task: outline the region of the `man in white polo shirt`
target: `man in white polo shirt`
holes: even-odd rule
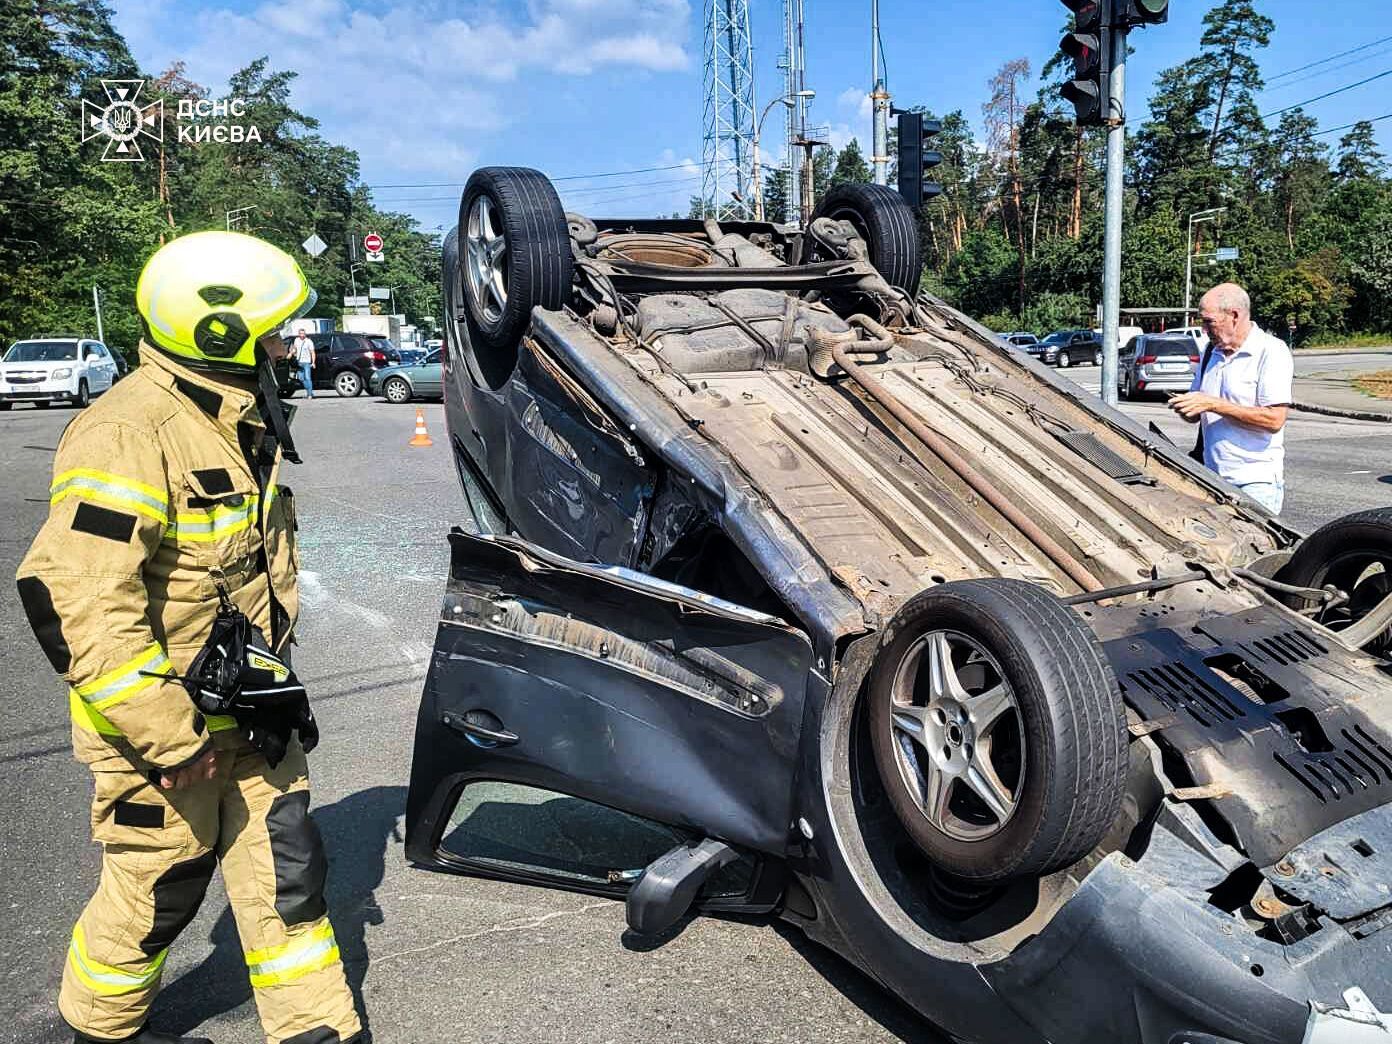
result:
[[[1259,329],[1251,320],[1249,294],[1240,286],[1226,282],[1210,290],[1201,300],[1201,321],[1211,343],[1189,393],[1173,397],[1168,405],[1191,423],[1201,421],[1204,464],[1275,514],[1280,513],[1284,495],[1284,458],[1283,431],[1292,397],[1293,360],[1288,346],[1278,338]]]

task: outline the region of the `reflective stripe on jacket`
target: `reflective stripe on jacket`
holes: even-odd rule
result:
[[[18,570],[20,595],[31,625],[54,667],[67,681],[75,751],[84,762],[125,750],[153,766],[172,768],[202,755],[211,731],[235,726],[231,719],[203,719],[174,675],[184,672],[206,639],[216,611],[216,577],[279,652],[288,644],[298,609],[293,498],[276,484],[279,453],[263,488],[254,462],[265,433],[250,383],[198,373],[141,344],[141,366],[72,421],[62,437],[55,458],[50,514]]]

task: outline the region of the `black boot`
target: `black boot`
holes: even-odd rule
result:
[[[147,1026],[134,1035],[116,1040],[91,1037],[79,1031],[75,1031],[74,1044],[213,1044],[208,1038],[202,1037],[175,1036],[158,1032]]]

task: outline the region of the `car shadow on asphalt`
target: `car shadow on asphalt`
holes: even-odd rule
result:
[[[839,955],[813,941],[797,928],[779,920],[770,926],[831,986],[887,1031],[908,1044],[950,1044],[950,1038],[932,1027],[918,1014]]]
[[[326,896],[330,916],[355,1004],[366,1030],[371,1027],[361,991],[370,963],[366,941],[367,926],[383,924],[383,914],[374,894],[384,877],[386,854],[393,841],[400,842],[397,824],[405,809],[406,787],[381,785],[353,793],[336,802],[313,809],[312,816],[324,837],[329,864]],[[230,906],[224,908],[210,935],[214,951],[200,965],[166,986],[157,1000],[152,1021],[169,1032],[187,1033],[220,1015],[246,1004],[252,996],[239,938]]]

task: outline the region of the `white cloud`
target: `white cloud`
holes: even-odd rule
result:
[[[221,93],[229,76],[257,55],[267,54],[272,69],[292,69],[299,74],[292,89],[295,106],[319,119],[326,135],[358,150],[366,175],[391,167],[421,175],[446,174],[458,178],[487,146],[487,137],[511,124],[523,92],[564,87],[554,77],[582,77],[608,71],[663,74],[694,68],[685,46],[691,20],[691,0],[529,0],[516,6],[476,0],[467,3],[414,0],[388,5],[356,0],[298,0],[238,8],[233,0],[186,17],[166,0],[117,0],[116,21],[143,65],[159,72],[177,57],[187,62],[187,76]]]

